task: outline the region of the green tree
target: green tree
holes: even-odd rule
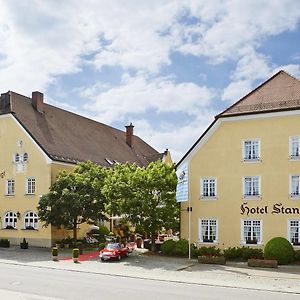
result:
[[[158,231],[163,228],[170,229],[177,228],[179,221],[179,206],[176,202],[175,197],[175,193],[177,181],[177,177],[173,166],[169,166],[160,161],[156,161],[149,164],[146,168],[137,166],[134,164],[121,164],[110,170],[109,174],[106,178],[103,192],[109,201],[109,211],[115,214],[122,215],[125,219],[129,221],[134,225],[139,227],[151,237],[152,245],[152,250],[154,250],[155,237]]]
[[[101,219],[105,219],[104,209],[106,201],[101,191],[103,186],[104,180],[106,176],[106,169],[96,165],[89,161],[86,163],[79,163],[72,174],[65,171],[61,171],[55,183],[50,187],[50,191],[40,199],[38,209],[39,216],[40,220],[45,222],[44,226],[52,225],[58,227],[64,226],[64,227],[73,229],[73,237],[75,241],[77,238],[77,226],[82,223],[86,222],[91,224],[95,224]]]

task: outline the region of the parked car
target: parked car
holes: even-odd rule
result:
[[[120,261],[122,257],[128,257],[129,251],[129,249],[118,243],[109,243],[105,248],[100,251],[99,256],[102,262],[103,261],[114,259]]]

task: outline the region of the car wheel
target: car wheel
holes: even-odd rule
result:
[[[104,258],[101,258],[101,261],[104,262],[105,261]]]
[[[129,257],[129,253],[127,252],[125,255],[125,257]]]
[[[118,256],[118,261],[122,260],[121,259],[121,255]]]

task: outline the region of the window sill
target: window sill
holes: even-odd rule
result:
[[[244,194],[243,199],[252,200],[261,200],[262,199],[261,195],[245,195]]]
[[[29,229],[23,228],[20,230],[25,231],[38,231],[38,229]]]
[[[36,194],[34,193],[26,193],[23,195],[28,196],[34,196]]]
[[[290,195],[290,199],[295,200],[299,200],[300,198],[300,194],[298,195]]]
[[[7,228],[3,228],[0,230],[19,230],[16,228],[10,228],[12,229]]]
[[[10,197],[14,197],[16,195],[14,194],[5,194],[5,196]]]
[[[200,198],[199,199],[204,201],[207,200],[217,200],[217,197],[215,196],[200,196]]]
[[[254,163],[261,162],[263,161],[259,158],[251,159],[246,159],[244,158],[242,162],[249,163]]]
[[[299,161],[300,160],[300,156],[291,156],[288,158],[292,161]]]
[[[264,245],[262,242],[261,242],[254,244],[243,242],[240,243],[241,246],[250,247],[260,247]]]
[[[220,243],[217,241],[209,242],[205,242],[200,240],[198,242],[199,244],[210,245],[217,245]]]

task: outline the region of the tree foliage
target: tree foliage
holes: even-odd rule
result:
[[[154,245],[155,234],[163,228],[170,229],[178,226],[179,220],[179,207],[175,199],[175,193],[177,181],[177,177],[173,166],[169,166],[160,161],[156,161],[149,164],[146,168],[138,166],[134,164],[120,164],[109,170],[109,173],[105,180],[105,184],[102,191],[108,200],[108,210],[113,214],[122,215],[133,224],[144,230],[152,239],[152,245]]]
[[[102,189],[106,174],[106,170],[101,167],[96,165],[89,161],[86,163],[79,163],[72,174],[65,171],[60,172],[56,182],[50,187],[50,191],[40,199],[38,210],[40,220],[44,221],[46,227],[50,224],[60,228],[62,226],[73,229],[73,238],[77,240],[77,225],[86,222],[94,224],[100,219],[105,219],[104,209],[105,205],[105,198],[102,193]]]

